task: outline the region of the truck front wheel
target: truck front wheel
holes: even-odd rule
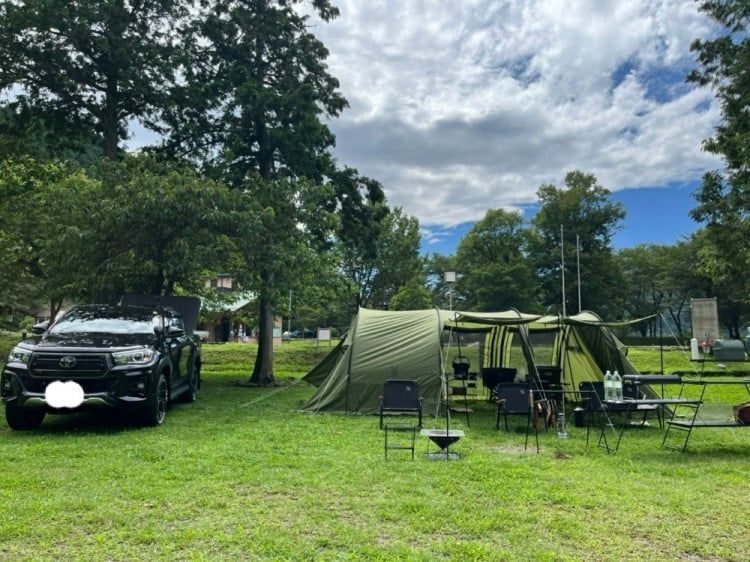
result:
[[[159,373],[155,391],[148,400],[144,407],[142,414],[142,424],[148,426],[157,426],[162,424],[165,418],[169,400],[169,391],[167,381],[163,373]]]
[[[32,430],[37,428],[42,424],[46,412],[42,409],[24,409],[17,407],[13,402],[5,404],[5,409],[6,421],[13,430]]]

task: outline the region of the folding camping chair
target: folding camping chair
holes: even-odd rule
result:
[[[419,395],[419,385],[414,380],[389,379],[384,384],[380,405],[380,428],[384,430],[384,453],[387,461],[389,449],[400,449],[411,450],[413,460],[415,447],[416,431],[422,427],[422,399]],[[389,444],[389,432],[406,432],[410,434],[410,440],[408,445],[402,444]],[[417,423],[406,423],[394,421],[384,423],[384,415],[417,416]]]
[[[482,369],[482,376],[483,384],[487,390],[488,394],[488,399],[492,400],[492,392],[498,384],[505,384],[514,382],[517,372],[516,368],[498,367],[486,367]]]
[[[534,414],[535,403],[533,397],[533,393],[529,384],[525,383],[508,383],[504,384],[498,384],[493,391],[493,396],[497,404],[496,429],[499,429],[500,417],[503,416],[505,423],[505,430],[508,431],[508,415],[524,415],[527,419],[524,450],[527,449],[530,425],[534,426],[537,453],[539,453],[539,446],[538,431],[536,423],[532,423]]]

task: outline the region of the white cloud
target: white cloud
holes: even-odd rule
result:
[[[603,184],[613,190],[693,180],[718,163],[700,150],[701,141],[710,134],[718,119],[718,109],[709,92],[689,88],[682,79],[694,59],[688,48],[692,39],[709,34],[709,24],[692,3],[677,0],[585,1],[518,1],[478,0],[455,2],[337,0],[342,16],[328,24],[321,23],[314,30],[331,52],[329,64],[352,108],[330,124],[338,139],[336,153],[340,161],[384,182],[390,202],[417,216],[423,224],[448,226],[479,219],[489,207],[514,207],[534,201],[537,188],[544,182],[560,183],[566,171],[577,168],[596,173]]]

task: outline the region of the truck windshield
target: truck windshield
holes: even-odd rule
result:
[[[50,328],[50,334],[93,333],[122,334],[154,334],[154,327],[161,324],[160,316],[148,308],[125,306],[84,306],[71,309],[57,322]]]

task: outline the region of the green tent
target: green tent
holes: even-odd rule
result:
[[[586,381],[602,381],[605,370],[618,371],[621,375],[638,373],[626,356],[626,348],[611,331],[609,327],[620,327],[640,323],[653,317],[617,322],[606,322],[593,312],[586,311],[576,315],[564,317],[556,316],[542,317],[526,326],[528,333],[525,337],[529,342],[521,341],[521,337],[516,326],[498,326],[486,336],[483,366],[517,367],[519,354],[514,352],[515,348],[532,348],[534,366],[555,366],[561,368],[563,382],[569,390],[578,389],[580,383]],[[528,362],[521,358],[523,364]]]
[[[470,314],[433,309],[410,311],[382,311],[361,308],[353,320],[345,338],[326,358],[305,376],[304,380],[318,387],[318,391],[302,409],[308,411],[320,411],[374,413],[379,410],[379,400],[385,380],[392,378],[404,378],[415,380],[419,385],[425,409],[436,408],[444,388],[443,377],[445,362],[442,334],[444,330],[465,331],[487,331],[498,325],[520,325],[538,319],[538,315],[525,315],[513,310],[504,312]]]
[[[587,312],[568,317],[527,315],[514,310],[491,313],[452,312],[436,309],[409,311],[381,311],[361,308],[353,320],[346,336],[328,356],[305,376],[304,380],[318,387],[317,393],[302,407],[306,411],[325,411],[355,413],[377,413],[384,381],[390,378],[406,378],[417,381],[424,399],[426,411],[435,411],[444,391],[443,374],[447,368],[443,333],[448,332],[484,334],[480,343],[480,367],[515,367],[520,375],[537,375],[537,366],[549,365],[561,367],[566,388],[573,390],[583,381],[600,381],[607,369],[625,374],[638,373],[625,356],[625,348],[608,328],[641,322],[646,319],[612,323],[604,322],[595,313]]]

